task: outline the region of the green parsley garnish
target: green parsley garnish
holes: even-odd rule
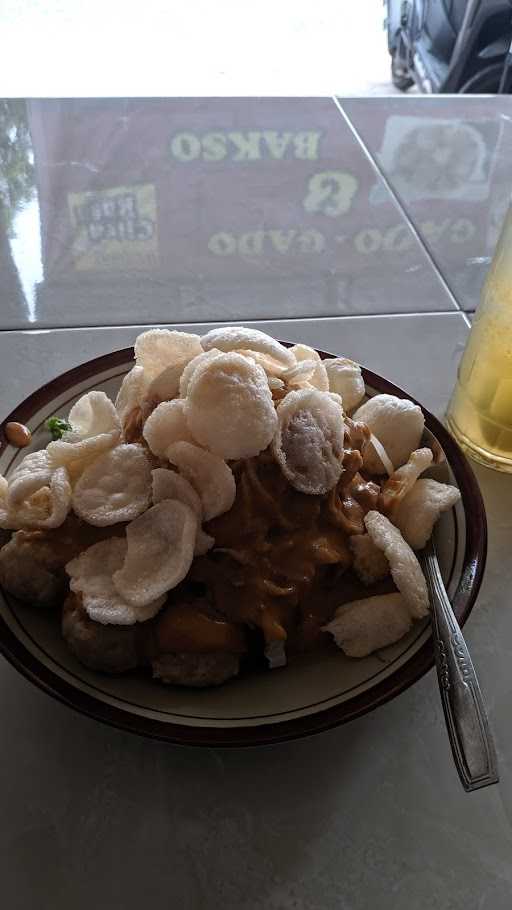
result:
[[[50,433],[54,441],[59,439],[62,437],[63,433],[72,429],[71,425],[67,420],[57,417],[52,417],[46,420],[45,427]]]

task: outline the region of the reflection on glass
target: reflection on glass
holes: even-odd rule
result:
[[[71,222],[73,229],[73,251],[75,268],[79,271],[93,271],[125,269],[151,268],[159,266],[155,185],[147,184],[140,186],[110,188],[102,191],[68,194],[68,203]]]
[[[505,212],[502,205],[510,190],[510,153],[512,146],[512,122],[509,116],[506,96],[482,99],[461,97],[388,99],[387,105],[374,104],[371,99],[343,102],[358,131],[378,160],[383,171],[458,301],[467,310],[477,306],[485,273],[496,244],[496,224],[501,225]],[[382,186],[376,185],[371,197],[376,204],[386,199]]]
[[[41,278],[38,213],[35,191],[34,162],[25,102],[18,100],[0,100],[0,272],[5,306],[22,312],[24,302],[29,322],[33,322],[35,318],[34,304],[35,300],[34,283]]]
[[[5,230],[10,234],[15,215],[21,206],[31,200],[34,190],[34,166],[30,135],[27,120],[25,102],[17,100],[0,100],[0,201],[2,212],[2,220]]]
[[[12,223],[18,235],[11,245],[29,304],[29,318],[41,325],[91,325],[305,317],[437,309],[449,306],[418,240],[331,100],[199,99],[27,101],[29,130],[16,129],[16,143],[28,177],[32,179],[31,136],[38,197],[22,196]],[[43,280],[35,241],[36,199],[40,212]],[[27,305],[18,303],[10,325],[25,320]],[[376,183],[384,186],[384,196],[374,201]],[[35,285],[37,298],[34,304],[29,292]]]
[[[36,288],[43,278],[43,272],[41,251],[39,207],[37,198],[35,195],[31,201],[21,207],[15,218],[13,228],[13,235],[10,241],[13,258],[16,264],[26,303],[28,321],[33,324],[37,318],[37,303]]]

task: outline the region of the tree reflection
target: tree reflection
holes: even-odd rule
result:
[[[21,207],[32,199],[34,192],[34,166],[31,139],[28,125],[25,101],[18,100],[0,100],[0,211],[4,225],[9,236],[11,236],[14,217]]]
[[[2,308],[4,317],[6,308],[13,313],[20,313],[20,303],[25,302],[17,268],[13,258],[9,240],[14,234],[14,220],[19,210],[33,198],[35,187],[33,155],[25,102],[20,100],[0,100],[0,273],[2,277],[2,290],[4,297]]]

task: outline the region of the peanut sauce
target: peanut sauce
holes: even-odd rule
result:
[[[268,450],[253,458],[232,464],[238,490],[231,510],[206,524],[204,529],[215,538],[215,548],[204,556],[196,558],[185,582],[174,593],[172,598],[178,606],[169,607],[166,614],[182,608],[183,599],[190,600],[190,590],[200,585],[201,595],[229,624],[244,625],[260,630],[267,644],[276,640],[287,640],[287,650],[302,650],[313,646],[322,639],[321,626],[330,619],[336,606],[345,600],[340,583],[352,564],[352,556],[348,543],[350,535],[364,533],[364,516],[376,503],[379,487],[361,476],[362,458],[359,450],[366,437],[361,425],[347,421],[342,475],[336,487],[326,495],[308,495],[297,491],[288,482]],[[354,590],[352,579],[347,588]]]
[[[321,629],[342,602],[362,596],[362,585],[349,570],[353,561],[349,543],[350,535],[365,533],[364,515],[376,506],[380,488],[361,474],[363,460],[360,451],[368,434],[365,426],[347,419],[342,473],[338,485],[325,495],[308,495],[293,489],[268,450],[254,458],[231,463],[237,486],[236,499],[230,511],[205,524],[204,530],[215,538],[215,547],[208,554],[195,559],[185,581],[169,593],[167,605],[155,620],[141,625],[137,636],[146,655],[174,652],[227,652],[243,655],[249,648],[247,630],[257,630],[266,644],[285,639],[288,653],[310,649],[327,639]],[[70,514],[61,527],[51,531],[18,532],[50,541],[59,567],[99,540],[124,534],[124,524],[102,528],[91,526]],[[130,414],[125,431],[127,439],[143,443],[141,414],[136,409]]]

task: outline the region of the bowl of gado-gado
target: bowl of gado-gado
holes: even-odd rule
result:
[[[220,327],[202,336],[159,328],[142,333],[131,349],[98,358],[65,374],[32,395],[4,422],[0,464],[0,648],[21,671],[57,698],[101,720],[145,734],[180,742],[236,745],[279,740],[327,728],[371,709],[407,687],[433,664],[428,594],[418,555],[433,534],[443,574],[458,620],[464,622],[477,594],[485,559],[485,515],[476,483],[462,454],[436,419],[401,390],[347,358],[322,354],[305,344],[286,345],[253,328]]]

